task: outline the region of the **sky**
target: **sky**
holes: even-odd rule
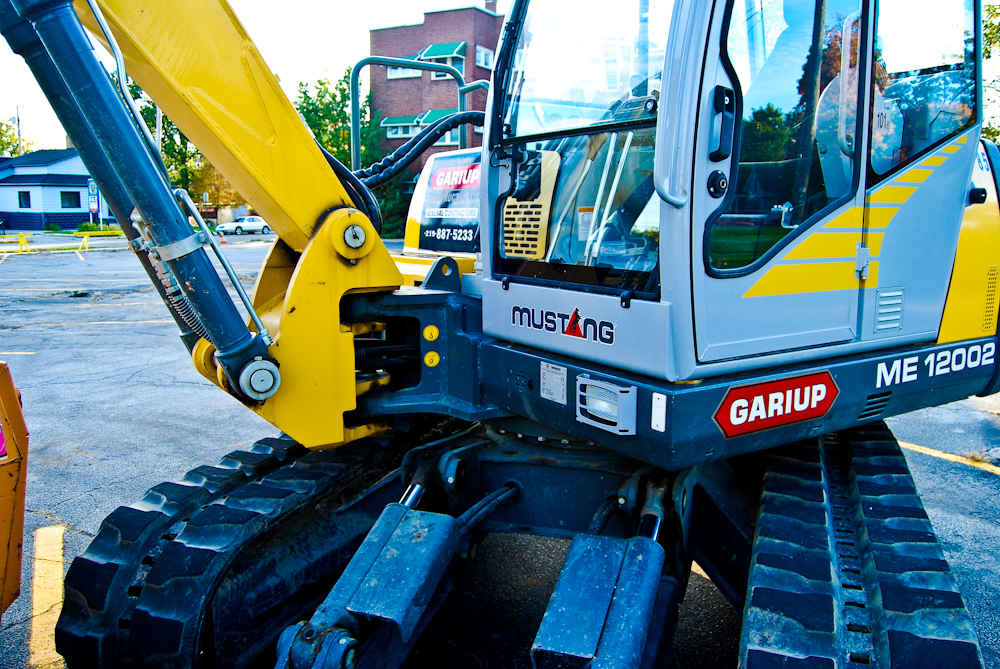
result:
[[[278,76],[287,95],[294,100],[299,82],[314,82],[321,78],[339,79],[347,68],[369,55],[369,29],[422,23],[422,13],[473,6],[484,7],[484,0],[369,0],[355,3],[321,2],[314,0],[230,0],[230,4],[270,67]],[[65,134],[23,60],[11,52],[5,41],[0,38],[0,119],[8,120],[19,112],[23,137],[36,143],[36,149],[66,148]],[[508,12],[511,0],[498,0],[498,12]],[[107,59],[106,66],[113,67],[113,61]]]
[[[484,5],[484,0],[369,0],[356,3],[320,2],[313,0],[230,0],[231,5],[272,70],[277,74],[287,95],[294,100],[299,82],[313,82],[324,77],[338,79],[348,67],[369,55],[369,29],[421,23],[423,12]],[[19,113],[23,138],[34,141],[37,149],[66,148],[65,134],[22,59],[11,52],[5,41],[0,38],[0,119],[7,120]],[[985,66],[984,81],[1000,75],[1000,58],[995,58]],[[997,125],[998,104],[988,99],[987,113]],[[498,12],[506,14],[510,10],[511,0],[498,0]],[[113,67],[112,59],[106,58],[106,67]]]

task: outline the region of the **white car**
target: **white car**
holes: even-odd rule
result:
[[[259,216],[247,216],[238,218],[230,223],[226,223],[216,226],[215,231],[219,234],[231,234],[242,235],[244,232],[249,233],[258,233],[267,234],[271,232],[271,228],[267,224],[264,219]]]

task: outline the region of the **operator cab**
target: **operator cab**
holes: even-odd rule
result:
[[[484,329],[502,339],[675,381],[842,354],[867,348],[934,340],[939,328],[980,128],[977,11],[974,0],[945,0],[923,13],[901,0],[633,0],[610,9],[599,0],[584,0],[570,13],[544,2],[516,2],[498,55],[487,119],[482,210]],[[886,320],[885,302],[901,295],[899,318]]]

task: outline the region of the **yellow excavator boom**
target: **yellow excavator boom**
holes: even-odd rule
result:
[[[228,181],[246,198],[294,251],[302,252],[327,209],[352,205],[351,199],[329,166],[313,138],[226,0],[177,0],[168,3],[145,0],[97,0],[123,54],[127,72]],[[75,0],[74,7],[86,27],[100,41],[103,35],[85,0]]]

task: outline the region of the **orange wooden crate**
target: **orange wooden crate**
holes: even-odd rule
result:
[[[28,448],[28,433],[21,409],[19,393],[14,385],[6,363],[0,362],[0,506],[0,613],[6,610],[19,594],[24,523],[26,464]]]

